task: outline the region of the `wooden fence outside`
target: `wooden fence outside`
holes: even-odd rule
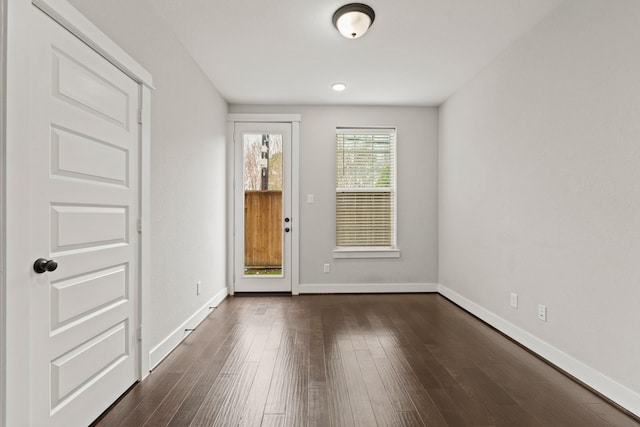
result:
[[[245,190],[244,203],[245,224],[244,235],[245,267],[259,268],[264,267],[280,267],[282,263],[282,191],[251,191]]]

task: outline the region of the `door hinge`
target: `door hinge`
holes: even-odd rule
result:
[[[137,221],[137,231],[138,233],[142,233],[142,221],[143,220],[139,219]]]
[[[137,339],[141,341],[143,338],[143,327],[142,325],[138,327],[137,332]]]
[[[142,124],[143,122],[143,113],[142,109],[139,109],[138,112],[138,124]]]

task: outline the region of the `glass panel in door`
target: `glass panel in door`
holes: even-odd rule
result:
[[[283,191],[283,168],[282,135],[273,133],[244,133],[243,139],[244,229],[244,275],[249,276],[265,275],[282,276],[282,260],[283,246],[282,231]]]

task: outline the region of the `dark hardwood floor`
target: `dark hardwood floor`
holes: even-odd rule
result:
[[[99,426],[267,426],[554,426],[640,426],[637,422],[437,294],[388,295],[235,296],[227,298],[196,330],[143,381],[134,387],[93,425]]]

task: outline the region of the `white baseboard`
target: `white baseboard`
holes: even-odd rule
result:
[[[640,394],[617,382],[528,332],[489,311],[445,286],[441,284],[437,286],[438,293],[474,315],[556,366],[566,372],[604,396],[637,416],[640,416]]]
[[[300,284],[300,294],[357,293],[438,293],[482,320],[554,365],[566,372],[604,396],[637,416],[640,416],[640,394],[617,382],[537,337],[441,284],[423,283],[400,283],[396,284]],[[166,357],[189,333],[184,329],[194,329],[211,311],[208,307],[216,307],[229,295],[229,289],[225,287],[173,332],[149,352],[149,365],[152,369]]]
[[[226,298],[229,293],[229,289],[225,286],[210,300],[200,308],[176,329],[157,345],[149,352],[149,365],[150,369],[154,369],[165,357],[183,341],[190,333],[185,331],[185,329],[195,329],[207,316],[215,308]]]
[[[398,283],[394,284],[303,284],[299,285],[299,294],[316,294],[339,293],[420,293],[437,292],[438,284],[418,283]]]

